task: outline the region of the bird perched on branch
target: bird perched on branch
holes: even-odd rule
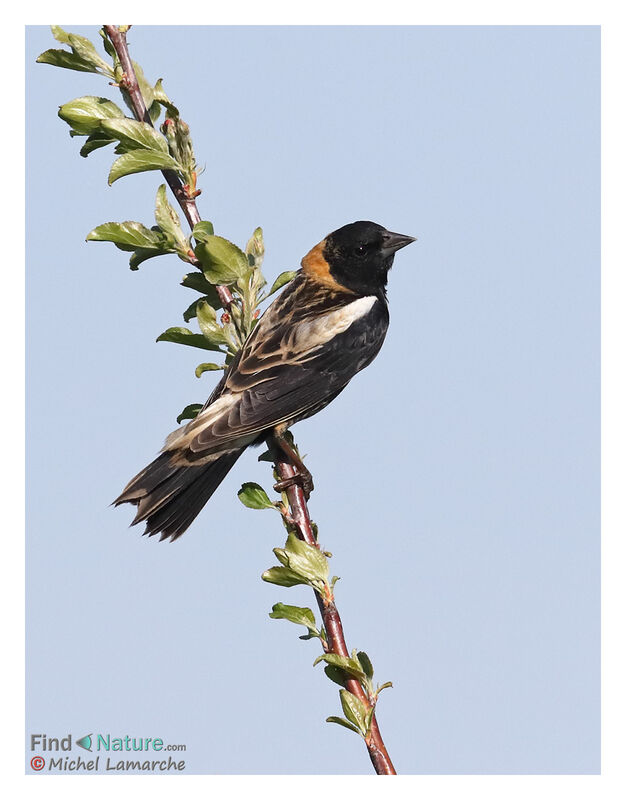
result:
[[[138,507],[132,524],[146,521],[145,533],[175,540],[184,533],[246,448],[271,436],[299,471],[291,481],[300,481],[307,495],[312,489],[311,476],[284,433],[291,425],[320,411],[343,390],[355,374],[371,363],[383,344],[389,322],[386,292],[387,277],[397,251],[416,240],[409,236],[390,232],[374,222],[356,221],[333,232],[308,252],[293,280],[265,312],[197,417],[168,436],[161,454],[130,482],[113,504],[131,503]],[[284,489],[289,480],[276,485]]]

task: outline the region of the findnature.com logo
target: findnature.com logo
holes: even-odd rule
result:
[[[73,741],[71,733],[61,737],[50,737],[45,734],[31,734],[31,751],[40,750],[50,754],[48,758],[38,755],[31,757],[30,765],[34,772],[108,772],[112,771],[135,772],[175,772],[185,770],[186,765],[184,760],[177,760],[170,756],[163,758],[166,751],[186,751],[186,744],[166,744],[162,737],[133,737],[129,735],[116,737],[109,734],[89,733]],[[87,759],[80,755],[76,756],[62,754],[73,750],[73,745],[91,753],[97,754],[95,758]],[[132,759],[117,758],[103,755],[110,752],[142,753],[144,758],[137,756]],[[158,753],[162,756],[159,758],[145,758]]]

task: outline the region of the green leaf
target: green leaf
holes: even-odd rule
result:
[[[51,25],[51,30],[52,34],[57,41],[64,44],[69,44],[69,33],[68,33],[58,25]]]
[[[68,33],[59,25],[51,25],[50,28],[55,39],[62,44],[66,44],[71,47],[75,55],[94,67],[98,67],[103,73],[112,77],[113,71],[108,63],[103,60],[91,41],[83,36],[79,36],[75,33]],[[64,53],[65,49],[58,52]]]
[[[231,328],[233,325],[222,327],[217,321],[215,315],[215,311],[211,305],[204,300],[200,299],[196,304],[196,317],[202,334],[208,341],[217,346],[229,344],[229,338],[227,334],[227,328]]]
[[[274,619],[284,619],[296,624],[304,625],[314,636],[319,636],[319,632],[316,626],[316,622],[315,617],[311,609],[304,607],[298,607],[281,603],[277,603],[272,608],[272,612],[268,615]]]
[[[195,334],[187,328],[179,327],[171,327],[157,337],[156,341],[163,341],[187,345],[199,348],[218,352],[222,352],[220,348],[214,345],[210,342],[202,334]]]
[[[214,363],[201,363],[196,367],[195,372],[196,377],[200,378],[203,373],[207,371],[213,371],[220,370],[224,369],[223,365],[219,365]]]
[[[127,175],[145,171],[166,169],[179,170],[181,166],[168,154],[151,150],[134,150],[120,156],[113,164],[108,177],[108,181],[109,185],[113,184],[118,179]]]
[[[208,238],[214,235],[214,226],[210,221],[202,220],[194,225],[192,232],[192,236],[198,241],[204,241]]]
[[[253,509],[262,509],[275,508],[265,491],[259,484],[251,482],[243,483],[238,493],[238,499],[247,507]]]
[[[152,126],[147,123],[123,117],[125,118],[102,120],[101,129],[119,141],[127,151],[134,151],[138,149],[143,149],[163,154],[168,154],[167,141]]]
[[[359,729],[347,720],[343,718],[336,716],[329,716],[326,720],[326,722],[330,722],[338,724],[360,735]]]
[[[149,229],[141,223],[132,221],[127,221],[120,223],[110,222],[99,226],[90,232],[86,237],[87,241],[109,241],[113,243],[120,249],[127,252],[133,252],[129,262],[131,270],[137,270],[140,264],[153,257],[166,254],[175,251],[174,246],[169,244],[161,230],[157,228]]]
[[[251,281],[254,275],[255,271],[255,267],[251,267],[237,279],[236,284],[238,288],[244,295],[244,297],[247,297]]]
[[[62,68],[84,72],[98,73],[98,70],[94,64],[81,58],[76,54],[60,49],[48,49],[37,57],[36,62],[47,64]]]
[[[284,558],[288,567],[309,581],[318,581],[324,583],[328,577],[329,566],[326,557],[315,547],[297,538],[293,533],[289,533],[284,550],[277,548],[274,551],[282,564]]]
[[[379,693],[383,690],[387,688],[393,688],[393,685],[391,681],[388,681],[377,687],[377,693]]]
[[[191,319],[196,317],[196,307],[199,300],[194,300],[183,313],[183,317],[184,321],[188,323]]]
[[[370,680],[373,678],[374,670],[371,662],[369,658],[365,652],[360,651],[356,654],[358,660],[362,667],[365,674]]]
[[[296,271],[285,271],[279,275],[272,285],[269,291],[265,297],[268,297],[277,291],[285,285],[291,281],[296,274]]]
[[[94,96],[82,96],[64,104],[59,108],[58,116],[71,126],[76,133],[83,135],[88,135],[102,132],[101,125],[107,121],[124,119],[124,115],[121,109],[114,103],[106,98]]]
[[[156,126],[156,122],[158,121],[161,111],[161,107],[159,103],[155,101],[148,109],[148,111],[152,124]]]
[[[213,308],[218,309],[223,307],[215,286],[208,281],[201,272],[193,272],[184,276],[181,285],[195,290],[206,296],[199,299],[205,299]],[[195,310],[193,315],[195,317]]]
[[[177,420],[179,424],[186,419],[193,420],[204,406],[201,404],[190,404],[184,408],[182,412],[178,415]]]
[[[367,726],[365,718],[368,711],[368,707],[361,700],[346,689],[340,689],[340,695],[342,708],[347,719],[359,729],[363,736],[367,736]]]
[[[183,232],[178,214],[168,201],[165,183],[161,184],[157,191],[155,209],[155,218],[158,225],[168,238],[177,248],[184,252],[190,248],[190,244],[186,238]]]
[[[306,584],[306,581],[302,579],[299,575],[294,572],[287,567],[282,566],[280,567],[273,567],[265,571],[261,576],[264,581],[285,587],[290,587],[301,584]]]
[[[167,245],[161,233],[148,228],[139,222],[131,221],[126,221],[121,223],[109,222],[98,226],[89,233],[86,238],[87,241],[106,241],[113,242],[120,250],[131,251],[139,248],[162,251],[166,249]]]
[[[169,117],[178,117],[179,115],[178,109],[173,104],[165,92],[162,85],[162,80],[160,77],[156,83],[153,90],[154,99],[165,108]]]
[[[193,301],[183,314],[184,322],[188,322],[197,316],[197,307],[199,303],[206,302],[214,308],[219,307],[219,298],[216,291],[214,297],[205,296]]]
[[[345,685],[346,675],[344,671],[337,667],[331,664],[327,664],[324,669],[325,673],[330,680],[343,687]]]
[[[257,227],[247,243],[245,252],[251,259],[251,265],[260,268],[264,257],[265,251],[262,228]]]
[[[257,460],[260,462],[265,462],[272,463],[274,462],[274,458],[272,454],[269,450],[265,450],[262,454],[258,456]]]
[[[40,63],[48,63],[60,67],[82,71],[98,73],[113,78],[113,71],[110,65],[102,59],[89,39],[75,34],[68,33],[59,26],[51,26],[52,34],[56,40],[71,47],[72,53],[62,50],[48,50],[36,59]]]
[[[104,28],[101,28],[99,31],[100,38],[101,36],[103,46],[107,54],[112,59],[117,57],[115,50]]]
[[[323,661],[332,666],[340,669],[350,677],[355,678],[360,681],[365,681],[367,677],[359,661],[351,658],[333,653],[327,653],[319,656],[314,662],[314,666]]]
[[[223,329],[217,321],[215,309],[206,301],[199,299],[196,305],[196,315],[202,334],[210,340],[219,343],[225,343],[226,340]]]
[[[97,132],[90,135],[85,142],[79,152],[82,157],[86,157],[95,150],[111,144],[114,140],[105,134],[103,133]]]
[[[273,551],[276,557],[280,562],[283,566],[288,567],[289,565],[289,559],[287,554],[285,550],[281,548],[273,548]]]
[[[206,236],[202,241],[198,242],[195,248],[196,255],[200,261],[206,278],[213,284],[231,284],[246,273],[249,267],[245,254],[235,245],[222,237],[216,236]]]
[[[165,110],[165,118],[171,120],[176,124],[180,119],[179,109],[174,105],[165,92],[162,83],[162,79],[158,79],[153,90],[155,102],[161,105]],[[162,128],[162,132],[167,136],[167,131]]]
[[[146,107],[149,109],[155,101],[155,92],[151,84],[146,78],[142,67],[136,62],[132,60],[132,63],[140,90],[145,102]]]
[[[139,248],[133,252],[129,260],[129,265],[131,270],[138,270],[140,264],[149,259],[159,256],[166,255],[172,252],[170,249],[156,250]]]
[[[90,40],[84,37],[72,33],[66,34],[63,32],[67,37],[67,41],[74,53],[85,61],[93,64],[96,69],[103,74],[113,77],[113,71],[110,65],[105,61],[101,57]]]

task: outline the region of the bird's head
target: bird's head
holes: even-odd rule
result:
[[[330,234],[310,251],[302,261],[303,271],[312,278],[336,290],[347,290],[360,295],[383,294],[387,281],[387,274],[393,263],[395,253],[400,249],[415,241],[414,237],[391,232],[380,225],[369,221],[358,221],[344,226]]]

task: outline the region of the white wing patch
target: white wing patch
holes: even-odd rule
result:
[[[301,364],[314,357],[313,353],[336,336],[346,331],[353,323],[367,314],[378,299],[374,296],[367,296],[356,300],[343,307],[306,322],[302,322],[295,326],[283,343],[286,352],[307,353],[306,357],[298,359]],[[241,399],[240,392],[230,392],[220,397],[188,424],[172,432],[167,437],[162,451],[182,450],[190,446],[193,439],[204,429],[215,423],[220,417],[227,416],[230,411]],[[246,442],[244,438],[237,441],[237,446],[242,446],[254,440],[258,432],[254,432]],[[219,453],[214,453],[204,460],[213,460],[218,457]],[[205,463],[201,459],[195,463]]]
[[[377,299],[376,296],[367,296],[356,300],[341,308],[306,322],[301,323],[294,328],[286,343],[290,349],[297,351],[304,349],[311,351],[316,349],[330,341],[336,336],[344,332],[356,321],[364,316],[370,311]]]

